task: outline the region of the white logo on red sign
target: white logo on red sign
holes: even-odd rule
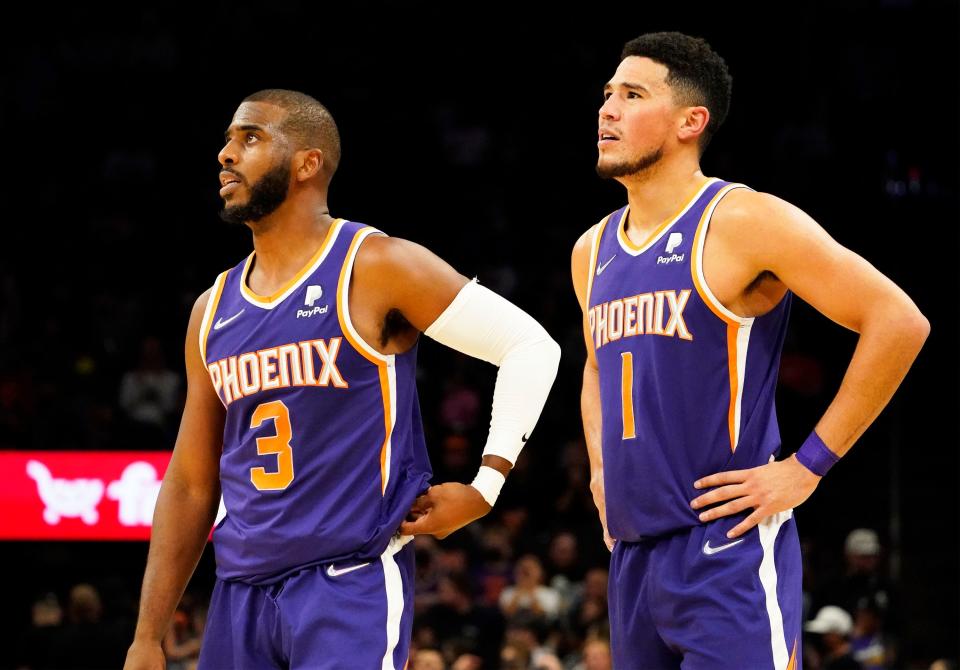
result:
[[[38,493],[45,507],[43,514],[44,521],[49,525],[57,525],[62,518],[79,518],[87,525],[96,524],[99,519],[98,507],[106,490],[108,498],[119,502],[118,521],[122,526],[150,526],[161,482],[157,478],[157,472],[152,464],[142,461],[135,461],[126,467],[118,480],[112,481],[106,488],[102,479],[86,478],[71,479],[54,477],[46,465],[36,460],[29,460],[26,467],[27,473],[36,483]]]

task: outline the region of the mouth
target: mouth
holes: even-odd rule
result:
[[[241,178],[233,173],[225,171],[220,173],[220,181],[221,185],[220,194],[222,196],[226,196],[234,192],[241,185]]]
[[[598,147],[603,147],[620,140],[620,138],[614,133],[608,129],[600,129],[598,132]]]

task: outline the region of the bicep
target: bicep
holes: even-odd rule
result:
[[[225,411],[209,377],[206,365],[201,357],[199,341],[200,329],[208,294],[204,294],[197,302],[191,314],[185,345],[185,356],[187,380],[187,391],[184,409],[169,470],[173,476],[192,488],[200,487],[207,488],[217,483],[225,417]]]
[[[587,293],[589,281],[589,274],[592,270],[590,266],[590,259],[593,239],[597,226],[595,225],[586,231],[578,240],[574,247],[571,257],[571,273],[574,290],[582,311],[582,327],[587,356],[586,366],[595,369],[597,366],[593,343],[593,337],[589,321],[590,312],[587,303],[588,297]]]
[[[384,313],[390,309],[398,309],[412,326],[424,332],[450,304],[469,280],[438,256],[419,244],[398,238],[373,236],[365,242],[356,264],[362,268],[357,274],[357,280],[365,283],[364,295],[376,296],[384,302]]]
[[[795,294],[833,321],[851,330],[859,332],[870,311],[888,300],[905,297],[895,284],[859,255],[838,243],[812,218],[795,206],[766,194],[754,194],[759,210],[753,218],[750,251],[754,265],[759,270],[769,270]]]

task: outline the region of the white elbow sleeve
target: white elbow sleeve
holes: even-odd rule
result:
[[[432,339],[468,355],[484,360],[500,367],[494,392],[490,430],[484,453],[500,456],[513,464],[536,424],[557,373],[561,348],[537,321],[509,301],[473,281],[466,285],[447,308],[424,333]]]

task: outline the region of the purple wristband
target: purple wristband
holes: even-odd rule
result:
[[[839,457],[829,449],[814,430],[801,446],[796,453],[797,460],[809,470],[820,477],[824,476],[833,465],[838,462]]]

